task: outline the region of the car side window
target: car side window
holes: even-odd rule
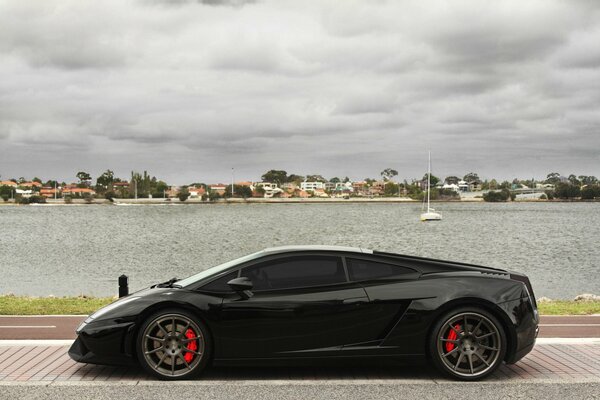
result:
[[[346,282],[346,278],[341,258],[337,257],[317,256],[299,256],[275,260],[242,269],[241,276],[248,277],[252,282],[254,291],[318,286],[342,283]]]
[[[346,259],[350,280],[355,281],[389,278],[402,275],[414,273],[415,271],[411,269],[391,264],[359,259]]]
[[[238,277],[238,270],[232,272],[214,280],[208,283],[200,288],[201,291],[220,293],[232,292],[232,289],[226,284],[230,281]]]

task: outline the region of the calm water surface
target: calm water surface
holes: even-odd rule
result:
[[[149,205],[131,206],[56,206],[0,207],[0,294],[10,293],[33,295],[112,295],[116,293],[116,277],[122,273],[129,275],[132,291],[175,276],[184,277],[219,263],[266,247],[293,244],[323,244],[356,246],[415,255],[469,262],[522,271],[531,277],[536,295],[554,298],[569,298],[582,293],[600,293],[600,203],[549,203],[513,204],[446,203],[436,206],[444,213],[444,221],[435,223],[419,223],[420,204],[366,204]]]

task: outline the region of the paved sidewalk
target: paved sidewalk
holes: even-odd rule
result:
[[[91,381],[102,382],[139,382],[152,381],[139,368],[114,367],[75,363],[67,355],[68,346],[0,345],[0,382],[43,383]],[[570,343],[563,340],[548,344],[538,344],[528,356],[515,365],[503,365],[489,381],[570,381],[574,380],[581,381],[600,382],[600,340],[592,343],[578,344]],[[368,366],[370,367],[286,368],[214,368],[207,371],[200,380],[204,382],[227,381],[294,381],[355,381],[416,380],[422,382],[445,381],[430,368],[420,367]]]

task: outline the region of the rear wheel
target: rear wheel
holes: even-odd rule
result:
[[[492,315],[483,309],[471,307],[464,307],[443,315],[434,327],[429,345],[431,359],[438,369],[451,377],[463,380],[476,380],[484,378],[494,372],[501,364],[506,353],[507,344],[505,331],[499,321]]]
[[[205,367],[210,356],[211,344],[207,329],[194,315],[184,310],[171,309],[158,312],[149,317],[142,326],[137,337],[137,352],[139,362],[146,371],[158,378],[168,380],[189,379],[198,375]]]

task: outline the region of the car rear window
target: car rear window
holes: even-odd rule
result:
[[[412,269],[390,264],[366,260],[354,259],[346,259],[350,280],[355,281],[390,278],[407,274],[416,273]]]

